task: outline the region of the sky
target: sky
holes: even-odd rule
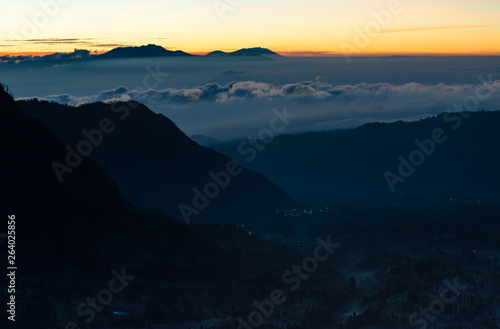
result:
[[[182,50],[192,53],[204,53],[215,50],[227,51],[256,46],[265,47],[289,56],[342,56],[345,52],[361,56],[384,55],[456,55],[500,55],[500,2],[496,0],[360,0],[352,1],[318,0],[301,1],[295,0],[275,0],[271,2],[260,0],[187,0],[180,1],[146,0],[140,2],[128,0],[23,0],[11,1],[1,0],[0,25],[0,55],[7,54],[69,52],[76,48],[102,52],[120,46],[135,46],[153,43],[174,50]]]

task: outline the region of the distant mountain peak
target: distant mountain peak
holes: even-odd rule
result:
[[[148,44],[148,45],[129,47],[123,47],[115,48],[108,52],[98,56],[98,58],[126,58],[149,57],[156,57],[179,56],[195,56],[179,50],[175,51],[171,51],[164,48],[160,46],[153,44]]]
[[[254,47],[252,48],[244,48],[234,52],[232,53],[239,54],[262,54],[279,55],[269,49],[260,47]]]
[[[205,55],[206,56],[228,56],[229,54],[229,53],[219,50],[215,50],[217,51],[213,51]]]
[[[218,56],[252,56],[269,55],[279,57],[284,57],[274,52],[269,49],[260,47],[254,47],[252,48],[243,48],[239,50],[232,52],[226,52],[219,50],[214,51],[207,54],[205,56],[213,57]]]

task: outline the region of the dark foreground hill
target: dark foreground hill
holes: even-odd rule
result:
[[[130,206],[120,192],[115,182],[94,162],[87,158],[83,159],[78,169],[62,183],[58,182],[51,166],[53,161],[63,161],[66,155],[64,145],[38,120],[28,120],[15,102],[4,90],[0,87],[0,132],[1,166],[0,175],[2,184],[0,209],[4,213],[8,211],[26,219],[18,221],[30,231],[39,236],[31,242],[50,239],[59,231],[83,229],[87,225],[93,225],[100,228],[121,227],[129,225],[127,210]],[[35,220],[38,218],[51,218],[50,222]],[[86,218],[89,222],[81,223],[81,218]],[[63,242],[67,237],[63,235],[59,237]]]
[[[84,157],[78,167],[60,183],[51,168],[54,161],[64,162],[67,151],[64,146],[39,119],[28,119],[9,94],[0,87],[0,179],[2,186],[0,197],[0,216],[15,215],[17,276],[17,314],[16,328],[65,328],[68,321],[74,321],[85,327],[88,316],[77,316],[77,305],[105,288],[113,277],[111,270],[134,277],[125,290],[113,296],[113,300],[97,317],[91,326],[108,327],[114,320],[112,310],[135,308],[138,313],[131,319],[136,327],[144,327],[145,323],[168,323],[203,318],[203,312],[230,314],[234,312],[245,313],[244,306],[253,300],[256,290],[274,286],[277,277],[295,258],[284,248],[256,239],[233,225],[202,224],[188,226],[160,212],[146,212],[135,207],[123,197],[116,184],[94,161]],[[7,249],[2,248],[0,256],[7,261]]]
[[[191,220],[202,218],[214,220],[221,219],[242,219],[260,215],[267,212],[293,204],[290,198],[274,184],[265,177],[241,167],[236,167],[229,158],[214,151],[203,147],[194,142],[178,129],[172,121],[160,114],[156,114],[143,105],[134,102],[109,104],[98,103],[85,105],[77,108],[51,103],[32,100],[18,103],[29,117],[40,118],[65,143],[76,147],[83,141],[96,142],[89,156],[102,166],[118,183],[120,188],[126,197],[135,204],[145,209],[162,209],[177,217],[187,217]],[[109,120],[109,132],[96,132],[103,120]],[[62,178],[73,174],[65,173]]]
[[[328,204],[349,203],[356,206],[378,205],[402,198],[420,197],[447,200],[456,198],[469,200],[486,199],[498,200],[500,196],[500,111],[484,111],[472,113],[448,113],[414,122],[377,123],[367,124],[359,128],[346,131],[279,136],[248,164],[249,168],[267,176],[299,201],[314,204]],[[212,146],[215,150],[242,162],[249,156],[244,147],[238,152],[239,141],[228,144]]]

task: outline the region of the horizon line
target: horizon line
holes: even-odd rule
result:
[[[500,56],[500,52],[496,53],[451,53],[429,52],[373,52],[345,54],[344,53],[328,51],[318,51],[300,50],[298,51],[272,51],[278,54],[287,57],[302,57],[306,58],[315,57],[325,57],[340,58],[348,56],[352,58],[400,57],[493,57]],[[0,57],[7,56],[15,57],[28,56],[41,57],[58,53],[65,54],[69,54],[73,52],[62,51],[32,51],[28,52],[0,52]],[[74,51],[79,50],[86,50],[91,52],[91,55],[100,55],[108,52],[114,49],[121,48],[129,48],[127,47],[118,47],[108,50],[102,50],[74,49]],[[199,51],[185,52],[192,55],[203,56],[217,50],[205,51]],[[229,49],[222,50],[228,52],[246,48],[240,48],[235,50]],[[257,48],[259,47],[249,47],[245,49]],[[168,50],[172,50],[161,46],[161,47]],[[132,47],[141,47],[139,46],[129,46]],[[271,50],[270,48],[265,48]]]

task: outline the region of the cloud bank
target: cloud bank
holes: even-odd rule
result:
[[[474,95],[479,85],[467,84],[461,84],[450,85],[442,83],[435,85],[427,85],[413,82],[400,85],[396,85],[389,83],[363,83],[352,85],[334,85],[317,80],[279,85],[268,83],[252,81],[237,81],[222,85],[215,83],[206,84],[193,88],[182,89],[170,88],[159,90],[150,89],[146,90],[131,90],[124,86],[109,90],[103,91],[95,95],[85,96],[74,96],[69,94],[49,95],[42,99],[75,106],[93,102],[106,102],[118,100],[134,100],[154,106],[164,105],[179,106],[184,106],[195,103],[213,102],[222,103],[252,99],[279,100],[305,102],[338,102],[342,103],[357,102],[373,102],[373,105],[382,105],[376,102],[389,102],[396,99],[405,99],[409,103],[417,104],[423,101],[427,102],[430,100],[448,102],[455,101],[464,95]],[[489,80],[481,84],[480,90],[498,91],[493,96],[499,97],[500,93],[500,80]]]
[[[191,88],[169,88],[161,90],[150,89],[146,90],[132,89],[123,86],[87,96],[77,96],[69,94],[49,95],[42,99],[75,106],[93,102],[125,101],[132,99],[145,104],[154,111],[162,113],[171,118],[188,134],[204,134],[219,138],[240,137],[244,134],[249,134],[265,124],[270,108],[288,106],[299,116],[288,132],[296,132],[354,127],[366,122],[416,119],[446,111],[457,111],[456,104],[463,104],[466,96],[474,96],[478,91],[481,95],[488,94],[487,99],[483,99],[477,109],[493,110],[500,109],[500,80],[493,80],[492,75],[483,77],[483,81],[476,84],[448,84],[442,83],[431,85],[413,82],[398,85],[390,83],[367,83],[336,85],[319,80],[291,83],[280,85],[256,81],[236,81],[226,84],[210,83]],[[469,110],[465,105],[462,110]]]

